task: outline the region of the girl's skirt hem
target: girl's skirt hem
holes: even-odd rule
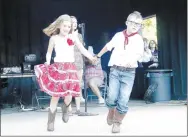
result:
[[[70,95],[76,97],[80,95],[80,91],[79,78],[78,80],[76,65],[75,67],[74,63],[67,62],[65,63],[54,63],[50,65],[42,64],[37,65],[34,67],[35,73],[40,89],[41,90],[45,92],[51,96],[56,97],[64,97],[68,95]]]

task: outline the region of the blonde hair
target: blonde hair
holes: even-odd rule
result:
[[[127,18],[127,22],[132,16],[134,16],[138,19],[142,19],[143,21],[143,18],[140,12],[136,11],[135,11],[130,14],[129,15]]]
[[[44,29],[43,30],[43,31],[46,35],[50,37],[50,36],[58,34],[60,30],[59,29],[60,24],[64,21],[70,21],[71,23],[71,18],[68,14],[64,14],[64,15],[59,16],[56,20],[47,27]]]

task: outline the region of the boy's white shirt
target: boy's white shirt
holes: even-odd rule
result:
[[[121,66],[125,67],[126,65],[130,64],[132,68],[134,68],[138,67],[138,65],[137,61],[138,61],[143,57],[144,49],[144,43],[142,37],[138,34],[133,35],[135,36],[128,37],[128,45],[125,45],[125,50],[124,47],[124,42],[125,38],[123,33],[122,31],[117,33],[116,33],[113,38],[112,38],[110,42],[109,42],[105,45],[110,52],[113,48],[114,49],[111,55],[110,60],[108,64],[108,66],[112,66],[114,65]]]

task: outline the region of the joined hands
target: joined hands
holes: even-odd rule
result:
[[[96,64],[96,63],[98,60],[97,56],[96,55],[92,56],[92,58],[90,60],[93,65]]]

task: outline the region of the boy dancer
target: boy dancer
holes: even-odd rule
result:
[[[142,27],[142,22],[143,20],[141,15],[139,12],[135,11],[129,15],[126,22],[125,23],[127,27],[127,29],[123,31],[116,33],[109,43],[108,42],[102,50],[97,54],[96,58],[100,58],[102,55],[108,51],[111,51],[114,47],[114,49],[110,58],[110,60],[108,66],[110,66],[109,85],[109,90],[107,94],[106,104],[109,109],[107,120],[108,125],[113,125],[112,129],[112,133],[119,133],[120,131],[120,125],[125,116],[128,111],[128,107],[127,105],[132,89],[134,81],[135,75],[135,69],[138,67],[137,62],[143,55],[144,49],[144,45],[142,37],[138,34],[139,29]]]

